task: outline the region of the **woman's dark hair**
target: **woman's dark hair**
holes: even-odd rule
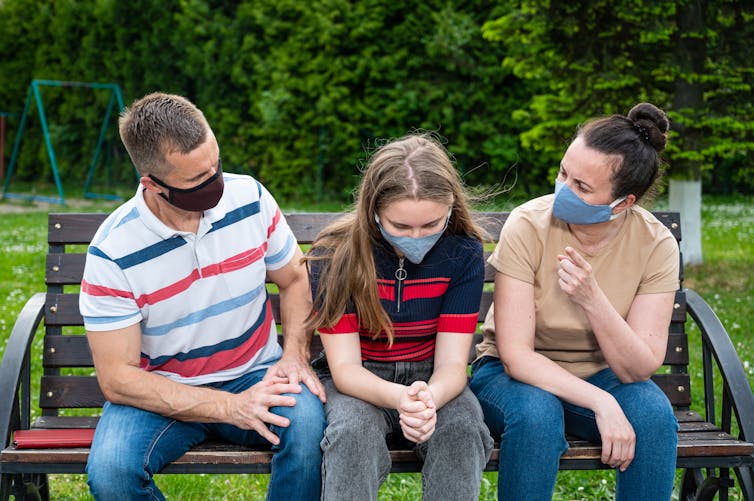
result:
[[[577,136],[582,138],[587,146],[604,154],[617,156],[619,159],[614,166],[611,178],[614,199],[633,193],[638,200],[654,195],[661,175],[662,161],[660,155],[667,145],[667,134],[670,124],[666,113],[650,103],[640,103],[633,107],[626,116],[616,114],[611,116],[592,119],[579,128]]]

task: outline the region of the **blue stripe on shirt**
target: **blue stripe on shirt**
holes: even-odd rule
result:
[[[120,268],[124,270],[134,266],[138,265],[165,254],[182,246],[187,244],[186,240],[181,237],[176,237],[160,241],[154,244],[122,257],[113,260]]]
[[[252,326],[239,336],[233,339],[228,339],[217,344],[198,348],[185,352],[178,353],[174,355],[167,355],[154,358],[150,358],[145,354],[141,352],[141,358],[147,358],[149,366],[160,366],[173,359],[183,362],[194,359],[205,358],[221,351],[232,350],[245,343],[264,323],[266,316],[266,305],[261,311],[259,316]]]
[[[132,318],[138,316],[141,312],[135,312],[130,314],[121,316],[109,317],[91,317],[87,316],[83,317],[85,322],[85,324],[96,325],[115,323]]]
[[[148,336],[161,336],[167,334],[175,329],[189,325],[198,323],[208,318],[217,316],[240,307],[244,307],[264,292],[265,288],[264,284],[240,296],[229,299],[212,305],[202,310],[196,311],[173,322],[157,326],[143,328],[143,335]]]
[[[276,254],[272,255],[265,256],[264,261],[266,265],[271,265],[275,264],[279,262],[287,256],[293,246],[296,245],[296,241],[291,232],[288,237],[283,249]]]
[[[227,213],[223,218],[213,223],[211,228],[208,233],[218,230],[236,223],[244,219],[260,213],[260,204],[258,200],[249,204],[245,205]]]

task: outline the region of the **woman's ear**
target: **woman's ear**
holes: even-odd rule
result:
[[[619,213],[633,206],[636,202],[636,196],[633,194],[628,194],[620,203],[616,204],[613,210],[613,214]]]

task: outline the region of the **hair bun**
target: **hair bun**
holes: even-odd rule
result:
[[[627,118],[633,122],[641,139],[649,143],[656,151],[660,152],[664,150],[667,144],[667,138],[666,134],[669,130],[670,124],[669,120],[665,112],[652,104],[647,102],[635,105],[628,113]]]

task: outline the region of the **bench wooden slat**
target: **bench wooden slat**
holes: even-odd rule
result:
[[[673,406],[687,407],[691,405],[690,384],[690,376],[687,374],[654,374],[651,379],[664,391]]]
[[[83,277],[83,273],[86,255],[82,253],[51,253],[46,256],[45,283],[48,285],[76,285],[80,284]]]
[[[57,376],[43,375],[40,382],[40,393],[39,406],[43,409],[70,408],[94,408],[104,406],[105,399],[98,384],[95,376]]]
[[[83,318],[78,308],[79,298],[79,293],[47,293],[46,297],[45,326],[83,326]]]
[[[47,368],[82,367],[93,367],[93,361],[87,339],[85,335],[47,335],[44,340],[44,347],[43,366]]]
[[[87,244],[90,242],[97,230],[108,214],[70,213],[59,213],[61,214],[50,213],[48,219],[48,244]]]

